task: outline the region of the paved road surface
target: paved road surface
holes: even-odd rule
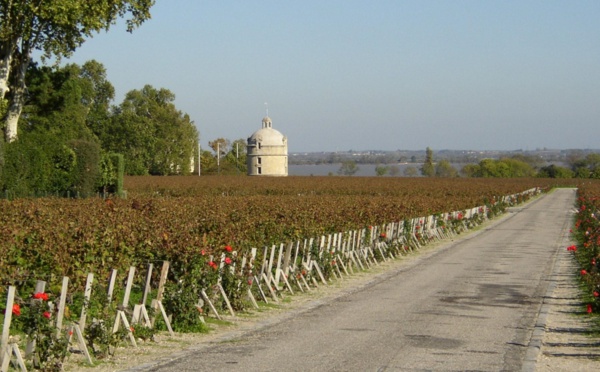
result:
[[[508,216],[478,232],[440,247],[434,254],[411,266],[400,268],[365,288],[301,313],[293,318],[262,330],[249,333],[237,339],[204,348],[179,359],[153,367],[153,371],[467,371],[518,371],[531,366],[526,360],[536,358],[529,344],[557,251],[564,248],[572,215],[575,193],[573,189],[559,189],[525,206],[511,209]]]

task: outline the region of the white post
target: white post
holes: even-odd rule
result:
[[[12,354],[7,353],[8,349],[9,332],[11,321],[12,316],[12,312],[16,288],[13,286],[9,286],[8,290],[6,310],[4,320],[0,349],[0,358],[3,362],[7,361],[3,358],[8,358],[10,361],[10,355]]]

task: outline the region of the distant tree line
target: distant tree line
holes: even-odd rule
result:
[[[561,166],[554,164],[547,165],[538,157],[519,154],[502,157],[498,159],[483,159],[476,163],[465,164],[460,170],[454,167],[447,158],[434,161],[433,150],[427,146],[424,160],[419,169],[413,166],[409,166],[404,169],[403,176],[412,177],[419,175],[427,177],[452,177],[505,178],[533,177],[548,178],[584,178],[600,179],[600,153],[589,153],[585,154],[574,152],[567,159],[568,166]],[[338,175],[353,176],[359,169],[358,162],[351,160],[343,160],[338,171]],[[375,167],[375,176],[398,176],[400,173],[399,166],[380,164]]]

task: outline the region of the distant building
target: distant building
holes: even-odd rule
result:
[[[249,176],[288,176],[288,157],[287,138],[278,131],[272,128],[272,121],[267,115],[262,121],[262,128],[257,131],[250,136],[247,141],[247,171]]]

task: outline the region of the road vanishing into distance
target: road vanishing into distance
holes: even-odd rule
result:
[[[450,371],[512,371],[529,370],[536,355],[530,343],[544,295],[548,289],[557,252],[567,246],[575,199],[575,189],[558,189],[525,205],[509,209],[508,213],[479,230],[440,244],[431,254],[426,254],[407,265],[396,267],[357,289],[299,312],[283,321],[245,333],[236,338],[181,353],[175,358],[144,366],[144,370],[157,371]]]

